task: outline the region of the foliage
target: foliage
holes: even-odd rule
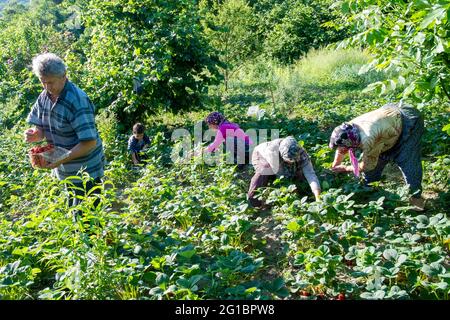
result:
[[[106,106],[117,114],[120,120],[131,123],[142,116],[160,109],[169,110],[179,110],[199,106],[201,93],[205,91],[207,85],[216,81],[218,77],[214,52],[205,40],[201,28],[195,4],[191,1],[146,1],[142,2],[124,1],[109,1],[105,2],[91,1],[87,10],[84,14],[89,35],[89,46],[86,51],[87,61],[85,67],[90,76],[86,80],[86,86],[92,93],[93,100],[100,106]]]
[[[237,96],[238,101],[248,106],[256,104],[269,111],[275,108],[278,112],[289,114],[292,106],[306,101],[306,107],[310,108],[312,103],[320,103],[327,95],[338,99],[337,103],[344,103],[351,98],[348,93],[339,98],[338,92],[345,90],[363,90],[366,86],[374,81],[383,79],[387,76],[381,72],[374,71],[359,75],[358,69],[373,59],[366,51],[354,50],[312,49],[304,58],[289,66],[283,66],[273,62],[269,62],[263,58],[257,60],[242,69],[237,75],[235,80],[230,83],[229,102],[234,103],[233,96]],[[246,101],[242,91],[253,91],[252,98],[258,91],[258,98],[252,101]],[[267,100],[271,101],[271,106],[263,105]]]
[[[347,17],[347,24],[353,26],[356,34],[343,44],[363,45],[369,47],[376,57],[362,72],[369,70],[394,70],[398,75],[385,81],[374,83],[371,88],[383,92],[401,87],[404,97],[410,97],[419,102],[428,101],[435,97],[446,97],[450,99],[448,83],[449,83],[450,57],[449,24],[450,2],[438,0],[390,1],[366,1],[352,0],[336,2],[335,7],[340,7],[342,11]]]
[[[99,130],[110,158],[98,209],[92,208],[93,198],[85,198],[78,208],[67,208],[65,188],[45,171],[32,169],[25,155],[28,147],[22,140],[23,122],[11,128],[1,127],[5,143],[0,146],[0,232],[4,235],[0,241],[0,294],[3,299],[321,299],[336,299],[339,294],[349,299],[448,299],[448,239],[449,223],[447,218],[449,177],[448,134],[441,130],[441,122],[449,122],[442,105],[424,106],[427,115],[424,157],[424,188],[429,195],[426,214],[418,214],[410,210],[407,191],[399,174],[388,168],[384,180],[369,189],[361,186],[352,176],[332,173],[329,169],[334,155],[327,145],[332,128],[340,122],[385,103],[350,86],[340,86],[321,96],[306,90],[300,103],[291,105],[289,117],[276,110],[269,112],[260,120],[242,117],[246,104],[224,105],[225,114],[245,128],[280,128],[282,136],[292,135],[302,142],[312,159],[323,189],[322,202],[314,202],[307,184],[292,185],[287,179],[279,179],[259,194],[272,206],[269,212],[256,211],[247,205],[246,194],[252,172],[236,172],[235,167],[220,163],[212,167],[194,159],[186,163],[173,163],[168,156],[177,144],[169,140],[171,130],[181,124],[203,118],[206,113],[167,114],[148,119],[148,134],[152,139],[146,167],[133,169],[125,149],[126,139],[117,134],[117,123],[112,115],[102,111],[97,118]],[[85,216],[82,222],[74,224],[70,216],[75,209],[82,210]],[[330,86],[336,81],[328,79],[315,82]],[[262,229],[266,219],[274,220],[270,228]],[[269,246],[267,235],[277,235]]]
[[[327,0],[315,1],[309,1],[298,0],[294,1],[284,1],[274,4],[270,11],[264,12],[261,16],[261,24],[265,34],[264,51],[268,56],[277,60],[285,64],[291,63],[300,58],[313,48],[318,48],[343,39],[346,35],[346,31],[339,28],[332,24],[328,24],[330,21],[339,19],[337,11],[328,9],[332,2]]]
[[[119,133],[124,131],[123,125],[121,125],[117,118],[115,114],[107,111],[106,109],[102,109],[96,116],[96,125],[101,139],[104,147],[104,151],[106,159],[113,160],[117,157],[121,157],[123,155],[125,146],[123,141],[127,141],[128,137]]]
[[[94,96],[100,109],[96,121],[108,160],[99,195],[86,195],[77,207],[68,208],[66,181],[57,181],[47,170],[32,169],[27,153],[30,147],[23,140],[27,103],[39,93],[39,84],[26,68],[32,56],[40,51],[50,34],[60,36],[58,14],[42,25],[27,22],[24,15],[37,14],[33,10],[14,14],[1,22],[12,34],[1,33],[2,53],[24,52],[15,69],[3,69],[1,90],[9,99],[1,101],[0,116],[0,235],[0,299],[342,299],[449,299],[449,221],[447,215],[450,199],[449,105],[439,100],[420,105],[425,117],[425,132],[423,138],[424,197],[427,201],[425,213],[410,210],[408,190],[397,167],[388,165],[381,181],[366,187],[351,175],[333,173],[330,169],[334,153],[328,147],[329,136],[336,125],[392,101],[396,95],[380,97],[361,90],[368,82],[390,76],[379,72],[358,74],[359,67],[371,59],[369,54],[355,50],[312,50],[304,60],[287,67],[262,56],[245,64],[231,81],[229,91],[203,110],[180,113],[160,110],[148,117],[141,114],[151,140],[145,166],[133,167],[125,147],[130,129],[113,110],[131,109],[123,117],[137,116],[132,106],[143,97],[133,93],[129,84],[139,64],[164,56],[168,59],[155,61],[163,78],[176,74],[172,61],[170,31],[202,43],[197,14],[191,12],[191,2],[145,1],[153,11],[147,12],[133,1],[106,1],[95,3],[77,0],[68,2],[92,13],[87,22],[89,29],[77,28],[71,33],[75,38],[53,48],[68,61],[72,78]],[[214,165],[207,165],[195,157],[185,162],[172,162],[169,155],[182,144],[169,138],[174,129],[183,127],[192,133],[194,124],[214,108],[220,110],[244,129],[278,129],[281,136],[293,135],[304,146],[311,158],[322,187],[322,201],[315,202],[307,183],[292,184],[288,179],[280,178],[257,192],[271,207],[266,210],[256,210],[248,206],[246,194],[253,170],[250,166],[242,171],[221,161]],[[255,10],[268,13],[283,0],[265,0],[248,2]],[[267,112],[259,119],[245,116],[248,106],[256,103]],[[155,32],[137,26],[141,17],[154,17]],[[125,95],[110,108],[105,108],[122,90]],[[164,41],[157,51],[151,51],[161,33]],[[82,211],[82,218],[74,223],[72,218],[75,210]],[[126,37],[129,30],[150,39]],[[22,33],[15,19],[22,21],[29,35]],[[188,17],[194,17],[193,30],[188,27]],[[123,60],[126,66],[125,77],[120,73]],[[111,79],[103,74],[118,69]],[[105,88],[97,85],[100,80],[108,82]],[[30,84],[19,87],[20,79]],[[103,15],[110,20],[97,21]],[[89,178],[85,175],[81,178],[85,184]],[[26,50],[27,40],[32,50]],[[174,30],[168,27],[174,21]]]
[[[0,23],[2,27],[0,31],[0,94],[2,102],[11,99],[15,99],[19,111],[23,111],[37,95],[41,87],[38,80],[30,71],[31,61],[34,56],[45,51],[50,51],[63,56],[75,40],[73,34],[68,30],[61,32],[59,27],[64,20],[64,11],[59,11],[51,1],[39,1],[29,10],[19,10],[11,12],[1,18]]]
[[[205,32],[210,44],[220,52],[219,58],[224,64],[223,71],[226,91],[228,87],[228,81],[237,70],[247,61],[257,56],[261,52],[258,44],[260,40],[256,32],[257,23],[255,14],[252,8],[247,4],[245,0],[227,0],[220,3],[215,1],[212,6],[208,8],[208,1],[202,2],[205,7],[204,24],[206,25]]]

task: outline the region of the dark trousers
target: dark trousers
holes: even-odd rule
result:
[[[96,186],[101,185],[101,178],[95,178],[97,179],[87,181],[85,188],[82,182],[77,182],[70,185],[66,185],[67,189],[69,192],[68,200],[69,202],[69,207],[75,206],[81,203],[82,199],[77,198],[76,196],[86,197],[90,190]],[[81,210],[77,210],[73,215],[74,221],[83,215],[82,214]],[[91,194],[93,195],[100,194],[100,189],[94,189]],[[101,200],[97,198],[94,202],[94,206],[97,207],[100,201]]]
[[[422,116],[418,110],[408,106],[403,106],[400,110],[402,118],[402,133],[398,141],[394,147],[380,155],[377,165],[373,170],[369,171],[364,174],[366,184],[381,180],[382,171],[388,162],[393,161],[397,164],[401,171],[405,181],[410,186],[410,190],[416,197],[420,197],[422,189],[421,185],[423,174],[421,160],[421,140],[424,130],[424,121]]]
[[[269,175],[261,174],[263,173],[257,171],[254,175],[251,180],[250,185],[247,196],[249,203],[254,207],[261,207],[263,204],[263,202],[255,197],[255,194],[256,190],[262,187],[266,187],[269,183],[274,181],[276,177],[276,175]]]

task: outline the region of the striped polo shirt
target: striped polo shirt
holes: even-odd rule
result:
[[[96,140],[96,147],[87,155],[63,164],[52,170],[58,179],[63,180],[70,176],[81,176],[81,171],[85,171],[93,178],[99,178],[103,177],[105,160],[102,143],[95,124],[94,106],[86,94],[79,88],[71,82],[67,80],[63,89],[56,102],[53,104],[46,89],[41,93],[28,116],[27,122],[42,128],[48,143],[70,150],[82,141]]]

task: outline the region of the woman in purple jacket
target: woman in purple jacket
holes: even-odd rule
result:
[[[206,117],[205,121],[210,129],[217,131],[215,139],[205,150],[205,152],[213,152],[217,150],[223,142],[230,138],[234,138],[233,158],[234,164],[239,164],[240,169],[245,164],[249,163],[249,146],[253,144],[253,142],[249,136],[245,134],[243,130],[236,123],[232,123],[226,120],[226,119],[220,112],[212,112]],[[246,156],[244,161],[241,156]]]

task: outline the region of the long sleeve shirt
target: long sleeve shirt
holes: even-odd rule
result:
[[[292,177],[298,173],[300,169],[309,184],[313,193],[321,190],[319,181],[315,172],[308,154],[302,147],[301,150],[300,161],[292,165],[285,164],[280,155],[279,148],[280,144],[283,139],[277,139],[272,141],[263,143],[255,147],[252,157],[252,163],[256,171],[262,172],[262,174]]]
[[[350,123],[357,125],[360,131],[361,141],[362,156],[361,171],[369,171],[374,169],[377,165],[380,154],[392,148],[398,140],[402,132],[402,122],[400,110],[395,106],[390,106],[388,105],[371,112],[369,112],[351,120]]]
[[[206,152],[213,152],[227,139],[225,138],[236,137],[242,140],[247,144],[251,145],[253,142],[249,136],[244,133],[244,132],[237,124],[228,122],[223,122],[218,128],[214,141],[207,147]]]

